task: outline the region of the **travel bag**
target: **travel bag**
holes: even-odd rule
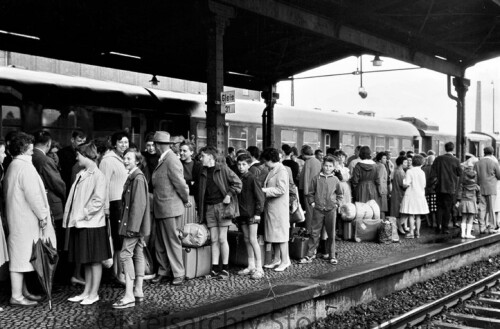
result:
[[[228,231],[228,236],[227,236],[229,247],[229,263],[235,265],[244,267],[248,267],[248,255],[245,242],[243,233],[238,231]],[[262,264],[265,264],[266,250],[266,246],[264,242],[263,236],[259,235],[258,238],[260,249]]]
[[[309,235],[305,229],[301,228],[292,228],[292,233],[290,234],[289,247],[289,257],[292,259],[300,259],[306,256],[308,248]]]
[[[376,241],[377,237],[378,227],[380,226],[381,220],[379,219],[365,219],[361,220],[355,220],[355,229],[354,233],[356,242],[369,241]]]
[[[204,276],[209,274],[211,270],[211,245],[206,245],[201,247],[195,248],[183,248],[182,254],[185,271],[185,276],[187,279],[191,279]]]

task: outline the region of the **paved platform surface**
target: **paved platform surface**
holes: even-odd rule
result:
[[[9,307],[10,289],[8,282],[0,282],[0,305],[3,309],[0,313],[0,328],[113,328],[134,327],[146,319],[152,326],[159,324],[163,316],[189,310],[199,306],[208,306],[232,298],[258,291],[267,290],[270,296],[282,286],[291,282],[347,269],[368,263],[394,256],[414,252],[432,245],[437,246],[452,236],[435,235],[433,229],[423,227],[420,239],[401,239],[400,243],[382,244],[371,242],[358,243],[350,241],[338,241],[338,265],[332,265],[322,259],[316,259],[310,264],[301,265],[294,261],[292,266],[282,273],[266,270],[264,279],[256,281],[237,275],[238,267],[231,267],[231,277],[226,281],[207,280],[199,278],[188,281],[183,286],[175,287],[165,283],[144,285],[145,301],[134,308],[122,310],[115,310],[110,306],[123,294],[123,286],[105,278],[100,289],[100,301],[93,305],[85,307],[75,303],[67,302],[68,298],[83,291],[80,287],[64,286],[55,286],[53,293],[53,308],[50,312],[46,301],[33,308]],[[453,234],[458,234],[458,229],[452,229]]]

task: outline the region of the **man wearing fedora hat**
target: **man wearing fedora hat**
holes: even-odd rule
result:
[[[156,257],[160,265],[158,272],[158,276],[153,282],[158,282],[167,276],[168,268],[171,268],[174,278],[172,282],[173,285],[180,285],[184,282],[185,272],[182,256],[182,246],[179,238],[177,229],[180,224],[185,207],[191,207],[189,200],[189,189],[183,175],[183,167],[179,159],[171,149],[172,144],[176,143],[171,140],[169,132],[162,131],[157,131],[154,135],[153,140],[158,151],[161,155],[157,166],[154,170],[152,175],[153,195],[153,208],[154,216],[157,222],[156,229],[157,238],[155,241]]]

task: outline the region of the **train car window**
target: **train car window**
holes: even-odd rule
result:
[[[370,136],[365,135],[361,135],[359,144],[365,146],[369,146],[371,149],[372,145],[372,137]]]
[[[409,150],[413,151],[413,147],[412,140],[406,139],[402,139],[402,150],[407,151]]]
[[[281,143],[282,145],[287,144],[290,146],[296,146],[297,142],[297,131],[293,130],[288,130],[284,129],[282,130],[281,131]]]
[[[123,129],[122,127],[123,121],[121,113],[103,112],[93,112],[93,117],[94,131],[117,131]]]
[[[256,129],[256,146],[260,149],[262,150],[263,148],[263,144],[262,129],[263,128],[259,127],[257,128]]]
[[[354,142],[355,144],[354,138],[354,134],[350,133],[343,133],[342,136],[342,150],[349,156],[353,154],[354,154]]]
[[[196,138],[197,144],[197,148],[199,149],[207,145],[207,133],[206,124],[203,122],[199,122],[196,127],[196,131],[197,139]]]
[[[386,147],[385,146],[385,137],[377,136],[375,138],[375,150],[376,152],[380,152],[385,151]]]
[[[389,149],[391,153],[393,156],[399,154],[400,149],[399,146],[399,139],[391,137],[390,139],[389,137]]]
[[[19,127],[21,126],[21,111],[20,107],[15,106],[3,105],[2,106],[2,126]]]
[[[59,110],[55,109],[50,109],[46,108],[42,110],[42,126],[46,128],[55,128],[72,129],[77,127],[77,117],[75,112],[71,111],[64,113]]]
[[[236,150],[241,149],[245,149],[247,148],[248,140],[248,127],[234,126],[229,126],[229,141],[228,145],[234,147]]]
[[[303,136],[303,145],[310,145],[313,149],[314,150],[319,149],[320,145],[319,133],[318,132],[304,131]]]

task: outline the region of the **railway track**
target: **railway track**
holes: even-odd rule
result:
[[[500,283],[500,271],[495,273],[479,281],[450,294],[432,302],[421,306],[406,313],[376,326],[372,329],[379,329],[410,328],[420,326],[420,328],[466,329],[479,328],[500,328],[500,292],[494,292],[489,290]],[[447,311],[447,317],[456,321],[455,323],[449,323],[431,320],[432,317],[439,314],[444,311]],[[457,312],[454,308],[461,304],[468,313]],[[465,325],[456,324],[459,322]],[[482,304],[482,306],[475,305]]]

